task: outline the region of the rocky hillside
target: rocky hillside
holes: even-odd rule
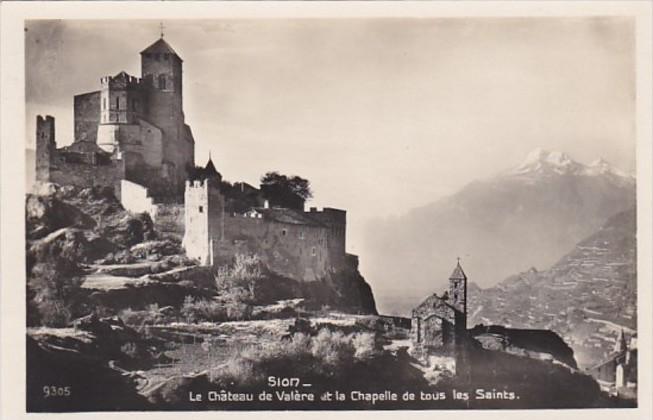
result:
[[[513,273],[522,271],[531,266],[547,267],[553,264],[578,242],[599,229],[608,217],[633,206],[635,201],[635,180],[600,160],[585,166],[562,153],[539,150],[534,151],[518,166],[492,178],[473,182],[455,194],[412,211],[400,217],[371,224],[366,235],[366,277],[372,279],[380,310],[405,315],[418,303],[421,297],[445,286],[449,272],[457,257],[462,257],[468,277],[483,287],[492,286]]]
[[[535,268],[507,278],[495,287],[482,289],[472,285],[469,290],[470,325],[495,323],[520,328],[536,328],[551,329],[561,335],[573,348],[580,365],[586,367],[602,360],[612,349],[619,331],[624,330],[627,335],[635,333],[637,325],[636,312],[637,293],[636,250],[636,214],[634,208],[614,215],[595,233],[582,240],[566,255],[548,269],[539,271]]]

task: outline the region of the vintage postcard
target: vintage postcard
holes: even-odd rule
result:
[[[500,416],[555,417],[649,418],[651,411],[651,38],[650,2],[495,3],[375,4],[191,3],[73,4],[3,5],[2,106],[2,413],[8,419],[64,413],[94,417],[138,415],[150,418],[225,415],[240,410],[258,417],[281,415],[426,415],[440,410],[453,418]]]

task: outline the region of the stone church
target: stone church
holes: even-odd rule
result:
[[[449,289],[441,297],[434,293],[426,299],[412,311],[411,338],[414,355],[420,356],[432,353],[450,352],[455,350],[456,346],[462,344],[466,333],[467,313],[467,278],[458,260],[458,262],[449,279]]]
[[[99,185],[112,187],[119,198],[121,194],[122,181],[126,180],[146,189],[149,196],[182,199],[188,168],[194,166],[194,139],[190,128],[185,122],[183,106],[182,59],[164,39],[163,36],[141,52],[141,78],[133,76],[122,71],[115,75],[100,78],[98,90],[74,96],[74,136],[72,144],[58,149],[55,138],[54,117],[37,117],[36,162],[36,181],[88,187]]]

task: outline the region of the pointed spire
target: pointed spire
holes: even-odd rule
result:
[[[160,22],[160,38],[163,38],[164,36],[164,26],[162,22]]]
[[[460,259],[458,256],[457,260],[457,264],[449,278],[451,280],[467,280],[467,278],[460,264]]]
[[[220,175],[212,161],[211,154],[209,151],[209,159],[207,163],[204,168],[204,176],[208,178]]]

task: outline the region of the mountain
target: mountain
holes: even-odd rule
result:
[[[365,236],[366,277],[372,281],[380,310],[384,312],[406,314],[426,295],[444,287],[448,274],[457,257],[461,257],[468,277],[483,287],[492,286],[508,276],[532,266],[547,267],[553,264],[579,241],[598,230],[607,218],[635,205],[635,178],[612,167],[602,159],[585,166],[563,153],[536,149],[520,164],[489,179],[472,182],[458,192],[396,218],[369,223]]]
[[[482,290],[475,286],[469,289],[469,325],[497,323],[518,328],[535,328],[550,329],[560,334],[573,349],[579,364],[586,367],[599,362],[612,350],[620,331],[624,330],[627,336],[633,334],[637,329],[636,292],[637,281],[636,268],[636,213],[634,207],[610,218],[602,228],[577,244],[572,251],[547,270],[539,271],[535,268],[509,277],[494,287]]]

